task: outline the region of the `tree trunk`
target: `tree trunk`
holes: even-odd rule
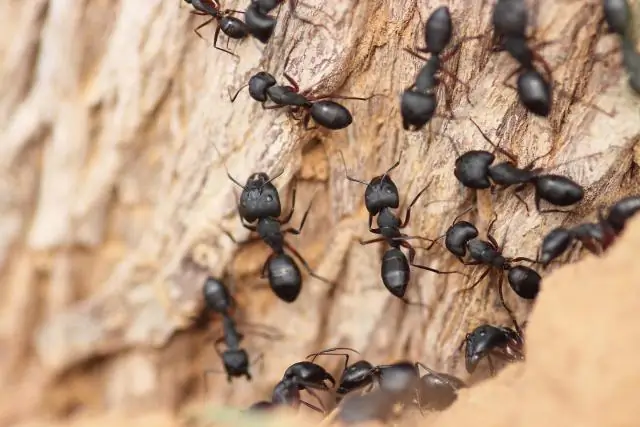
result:
[[[211,47],[214,26],[203,28],[204,42],[191,31],[205,19],[190,14],[191,6],[179,1],[2,1],[0,130],[1,220],[0,263],[3,287],[1,329],[2,422],[49,414],[61,416],[80,410],[142,409],[160,404],[174,410],[203,392],[202,370],[222,368],[209,340],[220,333],[217,319],[206,334],[194,330],[190,318],[199,310],[201,286],[206,275],[221,277],[235,288],[242,321],[275,326],[284,337],[270,341],[247,333],[245,344],[252,356],[265,355],[252,369],[254,381],[236,380],[230,385],[223,374],[208,376],[208,399],[240,406],[266,398],[288,365],[315,351],[336,345],[354,347],[375,364],[406,357],[466,378],[458,347],[465,334],[480,323],[510,324],[497,299],[497,275],[466,293],[455,293],[479,277],[483,270],[468,268],[471,280],[414,269],[407,297],[426,306],[405,305],[383,288],[380,277],[381,246],[357,244],[369,237],[362,185],[347,181],[338,151],[344,152],[348,174],[367,181],[400,159],[402,165],[391,173],[406,204],[428,182],[429,190],[413,209],[408,233],[435,238],[467,207],[479,206],[467,216],[484,231],[496,212],[495,236],[508,256],[535,257],[542,234],[561,223],[575,223],[638,187],[639,106],[614,55],[612,64],[593,61],[594,55],[615,45],[613,36],[595,37],[601,12],[578,2],[540,1],[537,38],[556,42],[543,50],[558,83],[551,117],[546,121],[526,113],[513,90],[501,84],[515,64],[506,54],[491,54],[487,38],[466,42],[445,67],[471,87],[468,104],[462,83],[443,77],[457,120],[434,119],[429,131],[403,131],[398,107],[399,93],[411,84],[422,63],[401,49],[422,43],[422,26],[436,3],[382,0],[329,2],[304,0],[296,10],[305,20],[291,18],[288,3],[281,8],[276,32],[265,48],[252,39],[229,42],[239,59]],[[290,239],[317,273],[337,283],[334,287],[306,276],[300,297],[290,306],[274,297],[260,273],[269,252],[262,243],[235,245],[223,231],[240,241],[250,236],[241,226],[234,204],[240,190],[226,177],[226,168],[241,183],[253,172],[283,173],[275,182],[288,209],[292,179],[298,180],[294,227],[313,198],[309,219],[300,235]],[[529,213],[510,191],[471,191],[461,188],[452,173],[456,153],[447,137],[452,138],[458,151],[490,148],[467,117],[472,117],[496,143],[518,155],[521,166],[551,150],[538,166],[566,164],[553,170],[575,179],[587,188],[585,198],[573,215],[536,214],[530,189],[522,193]],[[344,100],[355,122],[342,131],[306,130],[282,110],[264,110],[243,91],[232,104],[228,98],[257,71],[269,71],[281,82],[287,58],[287,72],[314,96],[382,94],[367,101]],[[449,1],[457,39],[487,32],[492,3]],[[462,270],[458,261],[438,245],[430,251],[418,250],[417,262],[443,270]],[[521,321],[526,319],[530,306],[507,289],[507,299]],[[248,1],[227,2],[222,7],[244,9]],[[342,361],[327,358],[323,363],[336,368]],[[445,90],[439,89],[440,109],[444,110]],[[613,118],[593,107],[615,112]]]

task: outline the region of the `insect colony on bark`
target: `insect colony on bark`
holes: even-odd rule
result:
[[[640,210],[640,196],[629,196],[598,212],[597,221],[553,229],[543,238],[537,258],[503,255],[503,246],[490,234],[498,216],[493,218],[483,239],[474,223],[459,219],[473,208],[459,214],[444,235],[438,237],[414,236],[401,232],[409,224],[412,208],[429,187],[430,182],[418,192],[407,206],[404,217],[395,212],[400,206],[400,192],[390,175],[402,160],[368,182],[349,175],[344,157],[339,151],[347,180],[365,185],[364,204],[368,213],[368,230],[379,236],[361,243],[383,242],[388,246],[381,260],[381,282],[391,294],[408,304],[405,294],[410,280],[410,266],[440,274],[458,274],[469,277],[464,271],[443,271],[415,262],[416,250],[409,240],[429,241],[428,251],[444,237],[444,248],[465,266],[481,266],[485,269],[465,291],[475,287],[492,272],[500,276],[497,285],[501,302],[513,321],[513,327],[483,324],[468,332],[460,345],[468,373],[472,373],[482,359],[487,359],[491,374],[495,371],[492,358],[513,362],[525,360],[524,329],[505,302],[503,294],[504,275],[515,294],[526,300],[536,300],[543,279],[538,271],[522,262],[540,265],[543,269],[574,247],[580,245],[595,254],[601,254],[611,246],[623,230],[628,219]],[[292,364],[273,388],[271,399],[254,403],[249,411],[264,411],[283,406],[297,409],[301,404],[322,414],[334,409],[336,419],[346,423],[370,420],[386,421],[397,415],[397,404],[424,410],[443,410],[456,401],[458,390],[467,387],[464,381],[450,374],[435,371],[418,362],[403,361],[377,366],[364,359],[349,364],[350,353],[360,354],[349,347],[335,347],[309,355],[307,360]],[[294,247],[285,240],[286,234],[300,234],[312,205],[304,213],[299,228],[283,228],[293,217],[297,189],[294,184],[290,211],[283,218],[279,192],[273,182],[280,174],[270,178],[265,172],[250,174],[244,186],[227,172],[229,179],[242,189],[237,208],[243,227],[255,233],[273,251],[264,264],[262,277],[266,277],[273,292],[283,302],[294,303],[302,291],[303,277],[296,261],[301,263],[309,275],[329,285],[334,285],[332,281],[316,274]],[[492,151],[473,150],[460,154],[451,140],[457,155],[452,174],[466,188],[474,190],[514,188],[513,195],[530,211],[520,193],[529,186],[534,189],[536,210],[541,214],[572,211],[541,208],[541,201],[556,207],[570,207],[582,201],[585,189],[571,178],[535,167],[536,162],[550,155],[551,149],[524,166],[519,166],[517,156],[493,142],[476,122],[469,118]],[[412,84],[400,96],[400,113],[404,130],[419,131],[435,117],[454,118],[447,86],[439,78],[445,74],[462,85],[468,98],[469,86],[444,66],[466,42],[481,39],[484,35],[464,37],[451,46],[454,27],[449,8],[441,5],[434,10],[424,25],[424,47],[403,50],[425,61]],[[551,114],[554,85],[552,69],[539,52],[540,47],[554,42],[535,41],[526,33],[530,24],[529,11],[524,0],[495,0],[491,22],[493,52],[506,51],[518,65],[502,83],[517,75],[515,90],[522,105],[536,116],[547,117]],[[299,84],[286,72],[288,57],[282,74],[289,84],[281,86],[273,75],[265,71],[258,72],[230,97],[232,104],[246,86],[251,98],[260,103],[264,110],[285,109],[292,118],[302,121],[306,130],[311,119],[322,128],[332,131],[346,128],[354,121],[351,112],[344,106],[327,98],[367,100],[373,97],[336,96],[316,97],[299,90]],[[193,30],[201,37],[199,29],[215,20],[214,48],[231,55],[235,53],[218,46],[220,31],[229,38],[240,39],[252,36],[264,44],[270,41],[280,12],[271,13],[287,3],[292,17],[308,22],[297,14],[298,0],[252,0],[244,11],[223,9],[218,0],[184,0],[193,7],[192,13],[210,18]],[[252,360],[241,346],[243,335],[231,311],[235,301],[229,289],[219,280],[209,276],[203,287],[205,312],[222,317],[223,335],[214,342],[229,381],[242,376],[251,381],[250,366],[262,356]],[[627,0],[601,0],[603,22],[618,39],[630,88],[640,95],[640,59],[633,33],[632,14]],[[315,360],[326,355],[344,357],[344,366],[338,381]],[[437,87],[446,89],[445,104],[447,116],[438,112]],[[330,408],[317,394],[321,392],[332,394]],[[306,391],[315,403],[303,399],[302,391]],[[507,161],[496,162],[496,155],[505,156]],[[567,92],[559,88],[560,95],[567,96]]]

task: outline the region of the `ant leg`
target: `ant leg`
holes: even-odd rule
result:
[[[237,57],[238,56],[229,50],[222,48],[217,45],[219,35],[221,28],[220,26],[217,26],[216,30],[214,34],[214,42],[213,47],[218,50],[222,51],[231,55],[235,57]]]
[[[489,355],[487,355],[487,359],[489,367],[490,374],[493,378],[496,374],[496,373],[491,356]]]
[[[311,127],[310,128],[309,124],[311,117],[309,113],[308,114],[307,112],[302,120],[303,122],[303,126],[305,130],[312,130],[317,128],[317,126]]]
[[[507,305],[504,298],[503,288],[504,280],[504,275],[501,275],[500,278],[498,285],[499,296],[501,303],[507,312],[512,321],[517,328],[519,328],[517,321],[513,312]]]
[[[201,34],[199,31],[199,30],[212,22],[215,18],[211,18],[204,22],[194,29],[194,31],[198,36],[201,39],[206,41],[206,40]]]
[[[304,213],[300,225],[298,229],[291,227],[290,227],[283,231],[283,233],[290,233],[296,235],[300,234],[306,221],[308,215],[312,206],[313,200],[309,203],[309,205],[307,209]]]
[[[301,400],[300,399],[300,403],[317,412],[319,412],[323,414],[325,413],[325,411],[305,401]]]
[[[472,285],[470,287],[458,290],[457,293],[462,293],[467,292],[475,288],[489,273],[491,269],[492,268],[487,268],[482,274],[478,280]]]
[[[518,158],[516,155],[509,151],[500,147],[499,148],[499,144],[495,144],[481,128],[471,117],[469,119],[479,131],[484,139],[495,149],[509,158],[513,162],[517,165],[518,163]]]
[[[404,220],[399,227],[400,228],[405,228],[408,224],[410,217],[411,209],[422,195],[429,187],[432,181],[429,181],[425,187],[420,190],[411,202],[406,211]]]
[[[359,240],[359,243],[362,245],[367,245],[373,243],[384,241],[386,240],[386,237],[380,237],[378,238],[371,239],[369,240]]]
[[[230,98],[231,103],[233,103],[239,94],[244,88],[248,86],[248,84],[246,84],[242,86],[234,93],[236,94],[232,95],[231,94],[231,93],[228,89],[228,93]]]
[[[541,262],[540,261],[531,259],[527,257],[518,257],[514,258],[510,258],[509,260],[510,262],[514,262],[525,261],[537,264],[541,264]]]
[[[286,72],[284,72],[283,75],[292,86],[293,91],[297,93],[299,92],[299,85],[296,80],[295,80]]]
[[[296,200],[297,184],[297,179],[296,179],[293,186],[292,191],[292,196],[291,209],[287,216],[282,220],[281,224],[283,225],[289,223],[293,215],[295,207]]]
[[[467,100],[468,103],[473,105],[471,102],[469,97],[470,87],[467,83],[459,79],[455,74],[443,67],[440,67],[439,71],[448,76],[452,78],[459,83],[465,88],[465,96]]]
[[[515,75],[520,72],[523,68],[524,67],[520,66],[513,70],[503,81],[502,84],[513,89],[515,89],[516,88],[512,86],[507,84],[508,80],[509,80]]]
[[[414,263],[414,259],[416,254],[416,250],[406,241],[403,241],[399,243],[403,247],[407,248],[409,251],[409,262],[411,266],[439,274],[460,274],[468,277],[468,275],[464,273],[457,271],[444,271],[438,270],[434,268]]]
[[[528,205],[520,195],[519,193],[523,191],[525,189],[526,185],[527,184],[521,184],[514,189],[514,194],[518,201],[524,205],[527,212],[527,214],[529,214],[529,210]],[[538,200],[535,205],[538,206]]]
[[[537,161],[538,161],[548,156],[552,153],[553,149],[553,147],[551,147],[547,152],[535,158],[528,164],[522,169],[527,170],[531,170]]]
[[[334,286],[332,285],[336,285],[331,281],[323,277],[316,274],[311,268],[303,257],[299,254],[295,248],[291,246],[288,242],[285,241],[284,244],[289,251],[300,261],[309,274],[311,276],[325,283]]]
[[[428,61],[428,58],[426,58],[422,56],[418,53],[414,51],[409,48],[405,47],[403,50],[408,53],[415,57],[424,61]]]
[[[446,237],[446,235],[443,235],[439,236],[435,239],[432,242],[429,246],[424,249],[429,250],[439,241],[439,240],[445,237]]]

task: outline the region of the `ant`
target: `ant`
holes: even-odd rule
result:
[[[492,356],[511,362],[524,360],[524,344],[522,332],[517,326],[515,330],[505,327],[494,326],[487,324],[482,324],[466,335],[460,347],[465,346],[465,368],[470,374],[474,372],[480,360],[486,357],[488,361],[491,375],[495,375],[495,371],[492,360]]]
[[[464,274],[457,271],[441,271],[434,268],[415,263],[416,249],[407,241],[418,239],[433,242],[433,240],[423,237],[406,235],[400,231],[408,225],[412,208],[424,192],[428,189],[430,182],[422,189],[418,193],[408,206],[403,221],[391,210],[399,207],[399,193],[397,187],[388,174],[400,164],[400,159],[381,176],[375,177],[368,183],[348,175],[343,154],[339,151],[345,170],[345,176],[350,181],[359,183],[367,186],[365,193],[365,205],[369,213],[369,232],[382,236],[365,241],[360,240],[361,246],[384,241],[389,247],[382,256],[381,273],[383,284],[391,294],[409,304],[404,296],[410,279],[410,266],[440,274]],[[377,228],[372,228],[373,216],[377,214]],[[400,246],[409,250],[409,258],[401,251]]]
[[[316,124],[331,130],[338,130],[346,128],[353,122],[353,118],[349,110],[341,104],[326,98],[360,100],[368,100],[377,95],[366,97],[340,96],[314,97],[308,96],[309,90],[300,93],[299,84],[286,72],[282,73],[290,85],[278,85],[274,76],[269,73],[263,71],[257,73],[250,78],[248,83],[240,87],[229,99],[234,102],[241,90],[248,86],[250,96],[255,100],[261,103],[263,109],[276,109],[289,107],[293,118],[297,120],[302,120],[305,130],[310,129],[309,124],[311,118]],[[303,116],[298,118],[296,115],[302,108]],[[267,101],[271,101],[274,105],[266,106]],[[287,68],[288,58],[284,68]]]
[[[239,347],[244,335],[237,331],[236,323],[231,316],[227,314],[222,314],[223,325],[223,336],[217,339],[214,343],[214,347],[218,355],[222,359],[228,382],[232,383],[232,378],[237,377],[245,376],[248,381],[252,381],[252,376],[249,371],[250,364],[254,364],[262,358],[262,354],[250,363],[248,354],[245,349]],[[204,375],[205,387],[207,383],[207,375],[220,372],[213,370],[205,370]],[[219,346],[223,343],[227,346],[226,350],[222,351]]]
[[[539,201],[544,200],[556,206],[564,207],[573,205],[581,201],[585,195],[583,187],[569,178],[561,175],[555,174],[542,173],[542,168],[533,168],[534,164],[541,159],[550,155],[552,150],[536,158],[523,168],[516,167],[518,160],[516,156],[492,142],[486,134],[473,119],[470,119],[486,141],[496,150],[507,156],[511,160],[492,165],[496,157],[493,153],[482,150],[471,150],[457,157],[455,164],[454,175],[464,186],[474,189],[486,189],[495,185],[505,188],[516,185],[514,192],[517,199],[529,210],[527,203],[518,194],[523,191],[528,184],[533,185],[535,190],[535,205],[538,212],[543,213],[559,212],[566,213],[564,210],[554,209],[541,210]]]
[[[248,225],[243,222],[243,226],[250,231],[257,232],[260,238],[271,248],[272,252],[263,266],[261,277],[268,277],[269,283],[274,293],[282,300],[288,303],[294,302],[302,290],[302,279],[300,270],[293,258],[284,251],[285,248],[299,260],[310,275],[315,278],[328,284],[333,285],[331,281],[316,274],[296,249],[284,239],[285,234],[300,234],[312,205],[312,202],[304,213],[298,229],[291,227],[282,230],[281,226],[287,222],[274,217],[267,217],[259,218],[256,226]],[[292,207],[291,214],[295,208]],[[234,241],[233,236],[229,235]]]
[[[552,230],[545,237],[541,245],[540,256],[540,262],[546,267],[552,261],[567,251],[571,244],[579,242],[592,253],[598,254],[608,249],[625,227],[626,221],[640,211],[640,196],[629,196],[620,200],[610,207],[608,214],[604,215],[601,208],[598,213],[598,223],[585,223],[571,228],[559,227]]]
[[[292,193],[292,206],[290,211],[283,219],[279,218],[282,212],[282,207],[277,189],[271,182],[284,172],[279,173],[271,179],[265,172],[251,174],[244,186],[231,175],[227,168],[227,176],[235,184],[243,189],[237,206],[242,226],[250,231],[259,233],[257,238],[251,238],[244,243],[259,239],[263,240],[273,251],[263,266],[261,277],[268,277],[270,286],[273,291],[281,300],[290,303],[296,300],[302,289],[302,279],[300,270],[293,258],[284,252],[285,248],[297,258],[311,276],[328,284],[334,283],[316,274],[300,254],[284,238],[285,234],[300,234],[312,205],[311,203],[303,215],[301,223],[298,229],[291,227],[282,230],[282,226],[290,222],[295,209],[296,193],[297,186],[294,182]],[[235,243],[240,243],[229,233],[225,231],[226,235]]]
[[[406,52],[426,62],[419,72],[413,84],[405,89],[401,97],[401,113],[404,130],[419,130],[434,117],[437,106],[437,99],[435,91],[440,82],[437,75],[440,73],[448,75],[465,86],[468,100],[468,85],[460,80],[452,73],[441,65],[448,60],[457,52],[464,41],[479,38],[479,37],[467,37],[454,46],[451,51],[444,55],[442,53],[450,42],[452,37],[453,26],[448,6],[441,6],[436,9],[427,20],[424,27],[425,47],[415,49],[423,53],[430,53],[430,57],[426,58],[411,49],[403,48]],[[446,118],[454,118],[449,96],[445,96],[446,107],[450,115]]]
[[[273,16],[269,15],[270,12],[285,2],[287,0],[251,0],[250,4],[245,11],[245,23],[249,29],[251,35],[263,43],[267,43],[271,37],[278,21]],[[308,23],[308,20],[299,16],[295,10],[299,0],[289,0],[291,14],[296,18]]]
[[[542,42],[533,48],[528,45],[528,38],[526,34],[528,23],[528,10],[524,0],[498,0],[494,7],[492,15],[492,23],[494,30],[494,44],[499,38],[502,42],[499,47],[494,48],[494,52],[506,50],[520,65],[504,79],[503,84],[507,86],[507,81],[517,74],[517,90],[520,100],[527,110],[538,116],[546,117],[550,114],[552,99],[552,70],[544,58],[538,54],[536,50],[553,42]],[[535,65],[536,62],[541,64],[545,71],[546,79],[537,69]]]
[[[525,261],[536,263],[539,262],[525,257],[507,258],[502,255],[502,249],[493,236],[492,232],[497,216],[489,224],[486,241],[478,238],[479,232],[474,225],[466,221],[459,221],[460,216],[464,215],[469,209],[456,218],[444,235],[439,237],[430,245],[428,249],[440,238],[445,237],[445,246],[447,250],[458,258],[461,263],[468,266],[483,265],[487,267],[476,282],[471,286],[460,291],[465,293],[476,287],[489,273],[493,269],[508,272],[507,281],[514,292],[522,298],[531,300],[535,299],[539,291],[541,279],[540,275],[532,268],[520,265],[513,265],[514,262]],[[501,275],[498,285],[499,297],[502,305],[516,324],[513,312],[505,303],[503,291],[503,280]],[[464,260],[467,251],[471,260]]]
[[[237,39],[244,39],[250,34],[249,27],[242,21],[236,17],[230,16],[234,13],[243,13],[245,12],[229,9],[221,10],[220,2],[217,0],[183,0],[195,9],[190,13],[201,16],[211,16],[211,18],[204,22],[193,30],[204,41],[204,37],[200,34],[199,30],[215,20],[217,25],[214,35],[214,47],[233,56],[237,56],[232,52],[224,48],[218,47],[217,43],[220,31],[221,31],[230,38]]]
[[[248,355],[246,351],[239,346],[244,336],[237,329],[237,325],[230,313],[231,309],[237,304],[226,285],[222,281],[210,276],[205,281],[203,286],[204,308],[204,314],[215,313],[222,315],[223,327],[223,336],[217,339],[214,343],[214,347],[223,362],[224,369],[229,383],[233,377],[245,376],[249,380],[253,379],[248,369],[250,365]],[[204,374],[205,387],[207,383],[207,375],[220,372],[212,370],[206,370]],[[251,333],[269,338],[272,338],[272,336],[256,331]],[[219,347],[223,343],[226,345],[227,349],[222,352]],[[259,355],[251,364],[255,364],[263,355]]]

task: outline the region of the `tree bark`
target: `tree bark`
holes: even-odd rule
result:
[[[398,94],[413,81],[421,63],[401,49],[422,43],[422,25],[438,3],[384,0],[327,2],[304,0],[297,12],[313,23],[291,18],[288,4],[281,8],[275,37],[264,47],[251,39],[229,43],[238,59],[212,48],[213,26],[202,31],[209,41],[200,40],[192,31],[204,18],[191,16],[189,6],[177,0],[137,2],[37,0],[2,2],[0,129],[0,230],[0,268],[3,292],[0,329],[3,423],[41,414],[65,415],[81,409],[103,410],[179,407],[202,392],[202,370],[222,368],[207,338],[219,332],[218,320],[207,334],[192,330],[190,317],[199,310],[201,286],[206,275],[221,277],[234,286],[241,307],[239,320],[276,326],[284,337],[276,342],[247,335],[246,345],[252,355],[264,354],[263,364],[253,367],[254,381],[228,384],[224,375],[210,375],[208,399],[241,406],[267,397],[287,366],[314,351],[337,345],[354,347],[375,364],[406,357],[466,378],[457,348],[466,333],[482,322],[509,323],[497,300],[497,275],[467,293],[455,293],[469,284],[457,275],[441,276],[415,269],[407,296],[426,307],[405,306],[384,289],[380,277],[381,246],[357,244],[368,236],[362,186],[347,180],[338,152],[343,151],[349,174],[366,181],[401,159],[392,176],[406,202],[430,181],[429,191],[412,211],[410,233],[433,238],[443,233],[458,213],[477,204],[469,217],[484,231],[496,212],[495,236],[507,255],[535,257],[542,234],[561,223],[575,223],[638,187],[640,110],[616,56],[612,64],[594,61],[594,54],[613,47],[613,37],[595,37],[601,12],[580,2],[540,1],[537,38],[556,41],[542,52],[553,67],[557,83],[552,115],[546,120],[526,114],[514,91],[501,83],[516,65],[506,54],[491,54],[487,38],[466,42],[445,67],[471,87],[468,104],[463,85],[443,77],[457,120],[435,119],[429,131],[402,131]],[[262,244],[235,245],[222,231],[227,229],[238,241],[248,238],[234,207],[239,190],[226,178],[226,169],[241,182],[252,172],[285,173],[275,181],[288,207],[291,180],[298,179],[295,225],[313,197],[313,208],[301,235],[290,240],[317,273],[336,282],[335,288],[306,276],[300,298],[290,306],[276,299],[259,276],[268,252]],[[550,150],[541,167],[570,163],[554,169],[586,186],[586,198],[571,215],[537,215],[530,190],[523,192],[529,213],[509,190],[471,192],[460,187],[452,173],[456,153],[446,136],[452,138],[458,151],[490,148],[467,118],[471,117],[500,145],[518,155],[521,166]],[[287,72],[314,96],[383,94],[366,101],[343,101],[353,114],[355,123],[343,131],[306,130],[281,110],[264,110],[244,92],[231,104],[228,96],[259,70],[269,71],[281,82],[287,57]],[[457,39],[487,32],[492,3],[449,1]],[[417,262],[445,270],[462,268],[456,259],[437,246],[429,252],[419,249]],[[531,307],[507,290],[507,298],[522,322]],[[244,9],[246,1],[227,2],[222,7]],[[615,113],[611,118],[587,103]],[[440,109],[444,108],[444,89],[439,89]],[[328,359],[322,363],[336,367],[342,362]],[[483,270],[471,269],[473,281]]]

